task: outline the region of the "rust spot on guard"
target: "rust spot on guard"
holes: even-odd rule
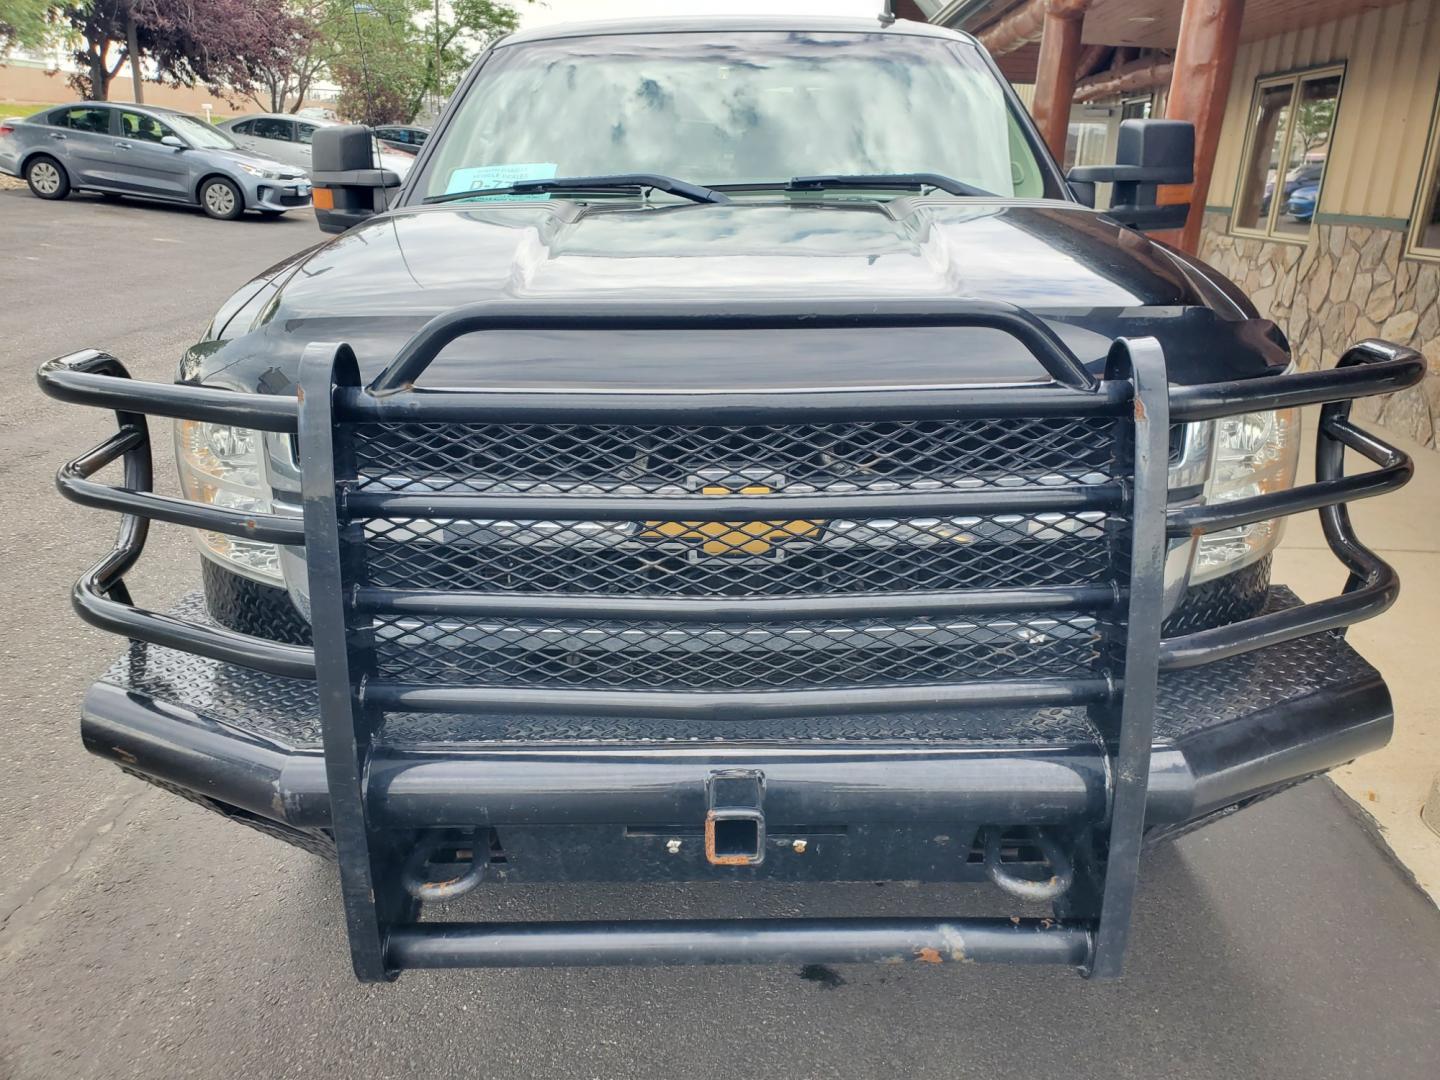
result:
[[[936,949],[932,947],[923,947],[916,950],[916,959],[922,962],[932,964],[939,964],[943,963],[943,958],[940,952]]]
[[[713,809],[706,814],[704,838],[706,859],[713,865],[722,866],[744,866],[755,865],[759,860],[752,856],[744,854],[728,855],[718,854],[716,847],[716,827],[717,815]]]
[[[1138,395],[1134,399],[1134,418],[1137,423],[1144,422],[1147,418],[1146,408],[1142,399]]]

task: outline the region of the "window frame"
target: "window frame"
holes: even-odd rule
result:
[[[149,119],[164,131],[165,135],[181,138],[178,133],[161,119],[142,109],[126,109],[121,107],[114,110],[117,115],[116,123],[119,128],[119,137],[129,141],[158,146],[163,145],[159,139],[152,140],[140,135],[133,135],[126,133],[124,119],[127,114],[144,119]]]
[[[1156,115],[1155,100],[1155,94],[1153,92],[1147,95],[1143,95],[1121,99],[1119,118],[1122,122],[1126,119],[1145,119],[1160,118]],[[1146,111],[1144,116],[1127,117],[1126,112],[1133,106],[1139,106]]]
[[[1436,100],[1432,108],[1426,147],[1406,234],[1403,257],[1419,261],[1440,262],[1440,245],[1428,247],[1422,245],[1421,236],[1425,227],[1424,219],[1430,194],[1434,193],[1437,206],[1440,206],[1440,87],[1437,87]]]
[[[1284,172],[1277,173],[1276,187],[1263,227],[1239,226],[1236,222],[1236,212],[1240,204],[1258,130],[1254,122],[1263,93],[1269,88],[1289,84],[1292,89],[1284,139],[1279,157],[1279,162],[1288,163],[1293,143],[1295,107],[1304,83],[1337,76],[1340,82],[1336,97],[1335,114],[1332,119],[1328,143],[1332,148],[1345,89],[1347,64],[1342,61],[1261,76],[1255,80],[1245,121],[1246,129],[1232,200],[1229,231],[1234,236],[1302,246],[1309,244],[1314,237],[1328,169],[1328,156],[1321,176],[1315,212],[1304,235],[1276,231],[1275,224],[1282,207],[1276,195],[1283,194]]]
[[[46,115],[46,124],[79,134],[99,135],[103,137],[109,137],[115,134],[117,110],[104,103],[87,102],[68,105],[55,109]],[[106,116],[106,126],[104,131],[97,131],[86,128],[73,127],[68,121],[68,114],[83,110],[100,112]]]
[[[293,120],[267,116],[254,117],[255,123],[251,130],[251,137],[290,144],[295,144],[297,140],[296,126]],[[282,138],[273,135],[262,133],[258,130],[259,124],[273,124],[285,129],[288,133],[288,137]]]

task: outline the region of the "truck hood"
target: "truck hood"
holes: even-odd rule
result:
[[[480,301],[795,299],[967,298],[1016,304],[1046,318],[1082,360],[1100,366],[1115,335],[1155,333],[1181,349],[1213,352],[1217,335],[1232,340],[1249,322],[1207,278],[1208,270],[1086,208],[1058,201],[902,199],[889,202],[787,203],[638,207],[633,203],[585,206],[568,201],[445,206],[398,211],[378,217],[264,276],[263,304],[246,303],[236,321],[259,318],[248,334],[222,328],[229,340],[204,349],[190,377],[208,378],[222,370],[255,366],[293,378],[300,350],[312,340],[349,342],[368,378],[384,368],[407,337],[437,313]],[[430,369],[434,385],[674,388],[678,389],[879,384],[920,385],[1040,377],[1037,363],[1016,343],[994,330],[794,331],[794,343],[773,338],[786,361],[776,367],[776,351],[738,349],[734,333],[686,333],[682,342],[652,333],[513,335],[494,332],[455,342]]]

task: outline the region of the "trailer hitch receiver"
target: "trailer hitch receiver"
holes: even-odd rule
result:
[[[707,860],[716,866],[755,866],[763,862],[766,832],[763,808],[764,778],[760,771],[733,770],[713,772],[707,780],[708,808],[705,823],[705,848]]]

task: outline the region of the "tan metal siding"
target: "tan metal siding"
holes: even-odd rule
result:
[[[1320,25],[1244,44],[1239,49],[1208,205],[1229,206],[1233,202],[1256,80],[1261,77],[1338,62],[1347,64],[1319,213],[1406,220],[1411,213],[1440,80],[1440,0],[1413,0]]]

